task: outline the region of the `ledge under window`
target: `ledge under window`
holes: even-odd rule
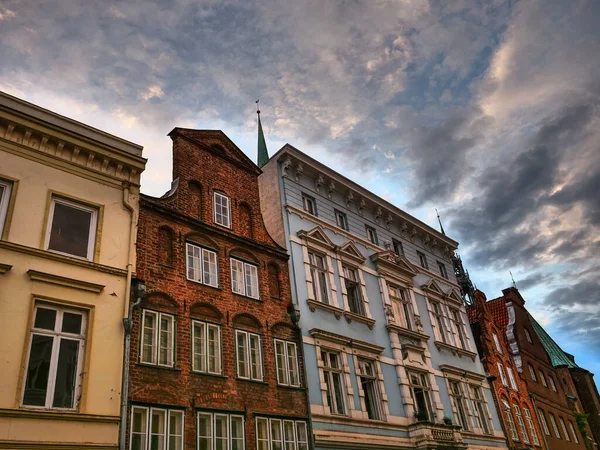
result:
[[[344,310],[340,308],[314,300],[315,299],[307,299],[307,303],[311,312],[315,312],[316,309],[326,310],[324,311],[332,312],[338,321],[344,313]]]
[[[409,337],[419,340],[423,341],[427,341],[429,339],[429,335],[428,335],[412,330],[393,324],[389,324],[386,328],[390,331]]]
[[[13,265],[5,264],[0,264],[0,274],[4,274],[11,270],[12,266]]]
[[[474,362],[477,355],[476,353],[463,349],[454,346],[440,341],[436,341],[435,344],[438,350],[445,349],[451,352],[451,353],[460,357],[463,356],[469,356]]]
[[[352,322],[353,320],[367,324],[369,328],[369,329],[373,329],[373,327],[376,321],[374,319],[358,314],[348,311],[344,311],[343,313],[348,323]]]

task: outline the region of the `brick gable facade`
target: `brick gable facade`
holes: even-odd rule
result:
[[[131,362],[129,390],[130,412],[135,408],[134,425],[128,420],[128,448],[151,448],[137,442],[151,442],[156,424],[162,430],[161,413],[170,419],[176,428],[183,412],[184,428],[182,448],[177,430],[171,435],[169,422],[164,435],[170,446],[156,448],[214,449],[220,433],[227,433],[227,448],[234,450],[243,441],[245,450],[256,449],[256,417],[273,417],[309,426],[300,334],[290,315],[292,308],[286,251],[273,241],[264,227],[260,208],[257,177],[261,172],[222,132],[176,129],[169,133],[173,141],[173,188],[161,198],[142,196],[138,232],[137,277],[146,281],[148,291],[140,306],[134,310],[130,358]],[[276,338],[289,344],[290,355],[283,365],[293,367],[292,349],[295,344],[297,365],[295,373],[300,383],[278,384],[277,367],[285,373],[286,367],[276,366],[274,343]],[[228,198],[230,227],[215,224],[215,191]],[[234,293],[232,287],[232,258],[241,266],[243,275],[233,283],[245,285],[245,295]],[[243,417],[243,440],[236,440],[236,426],[233,417]],[[198,262],[190,262],[189,243],[199,250]],[[213,417],[210,430],[200,423],[207,417]],[[254,293],[252,270],[256,273],[258,292]],[[201,269],[191,273],[189,264],[202,264]],[[205,258],[216,257],[210,268]],[[210,350],[212,344],[219,348],[218,355]],[[221,430],[222,421],[230,421]],[[210,327],[212,334],[203,334]],[[290,371],[287,378],[295,378]],[[142,326],[144,314],[148,317]]]

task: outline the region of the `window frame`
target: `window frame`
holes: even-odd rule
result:
[[[344,287],[346,294],[347,304],[348,310],[354,314],[366,317],[367,315],[367,311],[365,299],[363,295],[361,277],[358,268],[344,263],[342,263],[342,267],[341,278],[343,279]],[[358,310],[354,311],[352,307],[353,303],[351,300],[348,288],[348,283],[352,285],[355,289],[354,291],[356,296],[354,306]]]
[[[380,391],[377,363],[377,361],[373,359],[361,357],[357,357],[356,375],[359,388],[363,390],[365,410],[362,411],[365,412],[369,415],[369,406],[367,403],[367,393],[364,388],[363,378],[368,380],[372,385],[372,389],[374,409],[371,413],[376,417],[368,417],[369,420],[381,421],[385,418],[382,392]],[[369,364],[373,373],[371,374],[363,372],[363,365]]]
[[[375,245],[379,245],[378,237],[376,228],[373,227],[369,225],[365,224],[365,230],[367,238],[368,241]]]
[[[548,379],[549,385],[552,391],[556,393],[557,393],[557,387],[553,378],[550,374],[548,377]]]
[[[306,421],[302,420],[289,419],[281,417],[273,417],[255,416],[256,449],[261,450],[261,442],[264,442],[267,450],[273,449],[272,432],[274,422],[279,423],[279,428],[281,439],[281,450],[288,450],[287,443],[293,443],[293,449],[302,450],[308,450],[308,426]],[[293,440],[287,439],[285,425],[292,423],[293,425]],[[265,423],[267,437],[259,437],[259,422]],[[303,427],[304,429],[304,435],[307,440],[299,440],[300,435],[299,429]]]
[[[535,370],[532,365],[528,363],[528,370],[529,368],[530,375],[533,381],[537,383],[538,381],[537,374],[536,376]]]
[[[577,436],[576,430],[571,420],[569,420],[568,423],[569,423],[569,427],[574,439],[575,444],[579,444],[579,440]]]
[[[151,309],[144,308],[141,312],[140,332],[139,359],[139,363],[145,365],[171,368],[175,367],[176,359],[176,336],[177,332],[176,327],[177,323],[175,315]],[[164,315],[171,320],[172,325],[171,344],[171,364],[160,364],[160,346],[161,320]],[[144,354],[144,333],[146,313],[152,314],[156,315],[156,328],[154,331],[154,340],[153,351],[155,362],[150,362],[144,361],[143,352]]]
[[[496,350],[499,352],[497,353],[503,354],[502,347],[501,347],[498,335],[494,332],[493,335],[493,339],[495,344]]]
[[[398,256],[403,256],[405,255],[404,250],[403,243],[399,240],[392,238],[392,246],[394,253]],[[400,251],[397,250],[400,249]]]
[[[14,183],[0,178],[0,184],[4,189],[0,198],[0,240],[2,237],[8,216],[8,211],[13,191]]]
[[[315,217],[318,217],[318,212],[316,198],[303,192],[302,193],[302,200],[303,210],[309,214]],[[310,209],[312,209],[312,211],[309,210],[309,206],[310,204]]]
[[[142,450],[148,450],[150,449],[152,433],[152,411],[165,411],[165,423],[163,431],[164,441],[164,450],[183,450],[185,447],[185,410],[176,408],[158,407],[151,406],[151,407],[142,406],[133,404],[130,409],[129,447],[129,448],[133,448],[132,440],[134,432],[133,430],[134,410],[140,410],[145,412],[145,428]],[[170,431],[171,427],[171,421],[173,413],[181,414],[181,435],[178,434],[174,436],[181,436],[181,447],[174,449],[170,448],[170,439],[171,435]]]
[[[219,287],[219,264],[218,251],[198,244],[190,241],[186,241],[186,279],[193,282],[217,288]],[[200,259],[199,257],[200,264],[199,271],[201,276],[201,280],[190,278],[189,273],[190,268],[189,259],[190,255],[189,252],[190,248],[197,248],[200,252]],[[205,253],[214,255],[215,261],[215,278],[216,284],[210,284],[205,281],[205,262],[204,257]],[[195,258],[192,253],[192,258]],[[191,270],[194,270],[193,266]]]
[[[449,340],[447,335],[447,331],[445,328],[444,318],[445,318],[441,302],[435,301],[430,301],[431,305],[431,311],[433,315],[436,322],[435,326],[438,328],[441,339],[443,343],[449,344]]]
[[[509,404],[507,400],[502,399],[503,408],[505,413],[505,419],[507,420],[509,429],[510,429],[512,440],[516,442],[520,442],[520,440],[514,419],[512,415],[513,414],[512,409]]]
[[[539,437],[538,437],[532,417],[531,413],[528,407],[523,407],[523,411],[525,418],[525,420],[529,429],[533,442],[534,445],[539,446],[540,444]]]
[[[545,375],[544,374],[541,370],[538,370],[539,376],[540,374],[540,379],[544,387],[548,388],[548,386]]]
[[[434,411],[431,396],[431,387],[428,373],[417,370],[413,370],[412,367],[406,370],[409,390],[413,404],[415,415],[419,412],[417,408],[418,404],[416,397],[417,397],[415,390],[418,387],[422,392],[424,397],[427,416],[427,420],[431,420],[434,419]],[[410,375],[415,375],[420,383],[415,385]]]
[[[498,361],[497,364],[498,369],[501,379],[502,384],[506,387],[509,387],[508,381],[504,370],[504,367],[501,362]]]
[[[560,423],[566,441],[571,442],[571,440],[564,420],[561,416],[558,416],[558,419]]]
[[[417,251],[417,255],[419,259],[419,263],[421,267],[427,270],[429,270],[428,262],[427,257],[425,253],[418,250]]]
[[[242,450],[245,450],[246,446],[246,432],[245,428],[246,422],[245,414],[226,411],[215,410],[211,411],[207,410],[198,410],[196,413],[196,448],[201,449],[200,439],[208,436],[200,436],[200,416],[210,417],[210,443],[209,450],[216,450],[216,423],[217,417],[227,417],[227,425],[226,427],[227,433],[225,449],[231,450],[232,446],[232,419],[241,419],[241,429],[243,434],[241,438],[235,438],[237,439],[241,439],[242,445]]]
[[[245,297],[260,300],[260,287],[258,270],[259,268],[258,264],[231,256],[230,261],[231,290],[235,294],[241,295]],[[234,270],[234,260],[236,264],[241,264],[241,271],[243,291],[239,291],[234,288],[234,278],[233,274]],[[249,291],[248,276],[247,269],[249,268],[254,269],[254,274],[250,274],[256,282],[256,286],[254,288],[256,291],[255,295],[251,295],[247,292]],[[238,279],[236,282],[241,283]]]
[[[334,209],[334,214],[336,222],[336,225],[346,231],[349,231],[349,226],[348,221],[347,214],[337,209]]]
[[[277,385],[293,387],[301,387],[301,384],[299,368],[299,361],[297,347],[295,342],[277,338],[274,338],[274,342],[273,347],[275,355],[275,366]],[[283,347],[283,360],[285,364],[284,370],[283,372],[285,380],[281,381],[280,378],[280,365],[278,360],[277,345],[279,342]],[[293,350],[294,358],[293,362],[297,383],[291,383],[290,358],[290,346],[293,346]]]
[[[191,371],[195,373],[199,373],[213,375],[222,375],[223,373],[222,350],[222,330],[221,325],[215,323],[192,318],[191,321],[191,350],[192,354],[191,363]],[[204,348],[204,360],[205,370],[197,369],[195,368],[196,358],[196,325],[202,325],[204,328],[203,332]],[[218,369],[217,371],[210,371],[209,336],[209,331],[210,327],[216,329],[218,338],[217,345],[216,362]]]
[[[413,331],[416,329],[414,316],[415,316],[413,308],[412,301],[405,297],[409,296],[408,289],[399,286],[392,283],[386,283],[388,290],[388,296],[395,314],[395,316],[400,315],[403,320],[402,328]],[[392,290],[396,290],[399,296],[392,294]]]
[[[344,370],[344,365],[342,359],[346,354],[340,351],[326,348],[321,348],[319,357],[323,363],[322,369],[326,387],[326,393],[330,387],[334,390],[327,396],[327,404],[331,415],[345,416],[349,416],[349,406],[347,403],[346,395],[347,389]],[[339,394],[342,401],[339,406],[335,390],[335,386],[334,373],[339,375],[339,384],[341,392]],[[338,367],[336,368],[331,366],[329,357],[323,359],[323,354],[330,355],[335,355]],[[329,397],[333,400],[334,405],[329,405]]]
[[[487,404],[481,387],[476,385],[470,385],[471,390],[473,394],[472,401],[474,408],[474,413],[473,417],[479,419],[479,423],[476,425],[481,425],[481,429],[483,430],[484,434],[488,435],[492,434],[492,428],[489,422],[487,412]]]
[[[324,304],[331,305],[333,298],[330,299],[329,272],[327,257],[327,255],[314,250],[308,247],[307,252],[313,290],[313,294],[315,297],[315,301],[317,301]],[[322,276],[325,282],[325,286],[321,286],[321,278],[318,273],[324,274]],[[323,264],[322,268],[318,266],[317,258],[321,258]],[[327,295],[325,299],[323,299],[323,294]],[[315,263],[311,262],[314,258]],[[318,275],[315,277],[315,273]]]
[[[461,310],[453,308],[448,308],[450,312],[450,315],[449,319],[453,324],[457,331],[458,337],[458,341],[456,346],[464,350],[470,351],[467,338],[468,339],[464,322],[462,317]]]
[[[524,332],[526,336],[527,341],[531,344],[533,344],[532,338],[530,333],[528,329],[524,327]]]
[[[83,381],[85,351],[87,342],[87,334],[89,314],[88,310],[55,304],[35,301],[33,318],[29,330],[29,338],[26,363],[23,378],[23,387],[21,395],[20,404],[23,408],[62,411],[77,411],[79,407],[79,402]],[[25,404],[26,388],[31,355],[31,350],[34,335],[52,336],[52,346],[44,406]],[[75,340],[79,342],[79,348],[77,354],[77,363],[75,377],[75,385],[73,389],[73,395],[72,408],[53,407],[56,384],[57,372],[60,353],[60,344],[62,339]],[[37,312],[40,308],[56,311],[53,330],[35,327]],[[79,334],[65,332],[61,330],[64,312],[81,316],[81,330]]]
[[[470,431],[468,415],[469,409],[466,399],[463,383],[457,380],[453,379],[448,379],[449,388],[449,395],[454,404],[454,408],[457,413],[456,422],[462,427],[464,431]],[[457,387],[458,392],[455,391],[454,387]]]
[[[549,412],[550,421],[553,429],[554,429],[555,435],[558,439],[562,439],[562,438],[559,431],[555,416],[554,417],[553,413]]]
[[[449,280],[448,272],[444,263],[437,260],[437,263],[440,274],[441,277],[447,280]]]
[[[512,370],[512,368],[507,366],[506,368],[506,372],[508,376],[508,379],[510,383],[510,386],[513,390],[518,391],[518,386]]]
[[[234,339],[236,363],[236,377],[245,380],[262,382],[264,379],[264,368],[262,344],[262,337],[260,334],[240,329],[234,329]],[[240,362],[238,344],[238,335],[246,335],[245,341],[246,361],[243,362],[248,375],[244,376],[240,375]],[[252,349],[251,338],[258,338],[258,353],[257,366],[259,370],[259,377],[253,377],[252,370]]]
[[[513,408],[515,413],[515,417],[517,418],[517,422],[519,425],[523,439],[523,443],[528,444],[532,443],[531,442],[528,435],[526,426],[519,406],[517,403],[513,404]]]
[[[231,198],[224,193],[220,191],[215,190],[213,193],[213,223],[223,227],[231,229],[232,228],[231,205]],[[217,195],[221,199],[226,199],[226,209],[227,215],[220,213],[220,215],[227,218],[227,224],[218,222],[217,205]],[[223,206],[221,203],[220,205],[222,208]]]
[[[551,432],[546,419],[544,412],[539,408],[537,408],[537,413],[540,419],[540,423],[542,427],[542,430],[547,436],[551,436]]]
[[[96,244],[99,221],[99,207],[72,200],[55,195],[52,195],[48,212],[44,240],[44,250],[54,253],[87,261],[93,261],[96,248]],[[50,248],[50,241],[54,219],[55,207],[57,203],[61,204],[70,208],[81,210],[90,213],[90,225],[88,233],[88,237],[87,252],[85,257]]]

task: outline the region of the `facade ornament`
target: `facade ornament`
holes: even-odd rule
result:
[[[328,196],[330,200],[332,197],[332,195],[335,190],[335,185],[334,181],[331,180],[329,183],[328,190]]]
[[[296,182],[298,182],[301,174],[303,173],[303,167],[302,163],[298,163],[297,168],[296,166],[295,178]]]
[[[391,241],[390,241],[386,239],[386,240],[383,241],[384,248],[387,250],[391,250],[392,248],[392,246]]]
[[[375,217],[375,221],[378,225],[379,224],[379,220],[382,216],[383,215],[383,211],[381,207],[378,207],[376,211]]]
[[[388,320],[388,323],[395,323],[395,318],[393,309],[392,305],[388,304],[385,304],[385,313]]]
[[[408,229],[407,223],[404,220],[401,225],[401,234],[404,236]]]
[[[350,206],[354,199],[353,193],[350,191],[348,191],[345,198],[346,202],[347,209],[348,208],[350,208]]]
[[[288,172],[292,165],[292,161],[290,157],[288,156],[283,162],[282,166],[282,170],[283,174],[282,175],[283,177],[287,177],[289,176]]]
[[[358,212],[361,216],[363,215],[363,211],[366,207],[366,202],[364,198],[361,198],[358,208]]]
[[[431,248],[434,249],[438,246],[439,242],[438,240],[434,238],[431,243]]]
[[[423,242],[423,244],[425,248],[429,248],[431,241],[431,239],[429,235],[427,233],[424,237]]]
[[[319,175],[315,183],[316,191],[318,193],[320,193],[320,187],[324,185],[324,178],[323,174],[319,174]]]
[[[390,229],[393,221],[393,217],[392,217],[391,213],[388,213],[388,215],[386,219],[385,225],[388,230]]]
[[[414,242],[414,239],[417,234],[417,230],[416,227],[413,226],[411,230],[410,238],[411,242]]]
[[[444,248],[443,252],[443,256],[447,259],[450,259],[451,255],[451,251],[448,245],[445,245]]]

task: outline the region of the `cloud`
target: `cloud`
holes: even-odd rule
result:
[[[17,14],[13,11],[7,8],[1,7],[0,5],[0,21],[3,20],[7,20],[15,17],[16,15]]]
[[[162,98],[165,95],[161,87],[157,85],[153,85],[148,87],[146,91],[141,94],[141,98],[146,101],[150,100],[155,98],[158,99]]]

